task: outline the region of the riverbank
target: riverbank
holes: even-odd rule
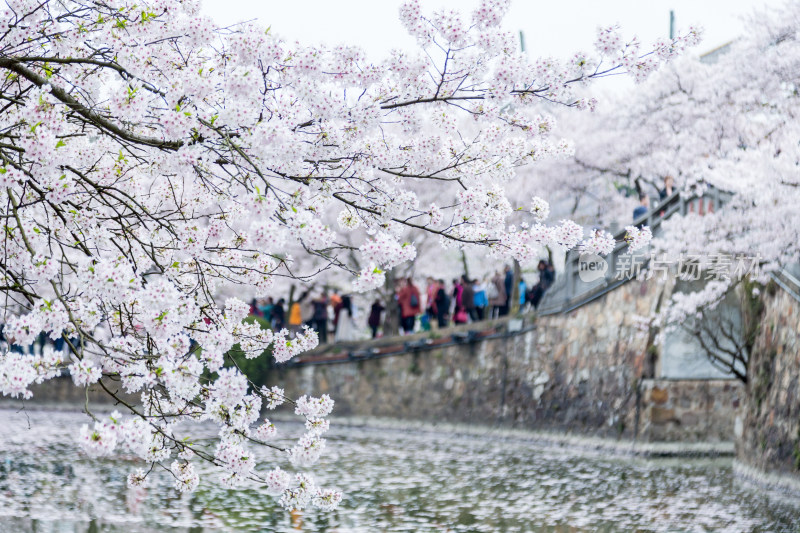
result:
[[[799,478],[780,473],[767,471],[762,471],[752,467],[738,460],[733,460],[733,470],[736,477],[743,481],[752,485],[789,496],[793,497],[800,498],[800,480]]]
[[[624,456],[657,457],[734,457],[734,442],[643,442],[603,437],[593,437],[550,431],[510,428],[505,426],[403,420],[384,417],[330,416],[331,427],[362,428],[376,430],[407,431],[458,436],[474,436],[484,438],[494,438],[508,442],[518,441],[547,448],[561,448],[576,451]],[[50,402],[23,402],[19,400],[3,399],[0,403],[0,410],[75,413],[84,412],[73,405],[67,405]],[[284,413],[270,413],[269,418],[276,422],[297,422],[299,417]],[[93,414],[110,412],[116,408],[111,404],[92,404]]]
[[[559,448],[606,455],[652,457],[656,458],[675,457],[734,457],[734,442],[641,442],[603,437],[592,437],[549,431],[510,428],[502,426],[453,423],[438,423],[402,420],[380,417],[349,417],[331,417],[331,426],[376,429],[384,429],[394,431],[407,431],[458,436],[474,436],[484,438],[494,438],[507,442],[519,441],[531,445],[547,448]],[[275,420],[291,420],[290,417],[279,416]]]

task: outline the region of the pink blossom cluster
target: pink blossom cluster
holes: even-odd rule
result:
[[[301,396],[296,402],[295,413],[310,419],[316,419],[323,418],[329,415],[333,409],[334,401],[329,395],[325,394],[317,398],[306,395]]]
[[[354,292],[365,292],[379,288],[385,284],[385,271],[384,271],[372,264],[361,270],[358,277],[352,284]]]
[[[102,375],[102,371],[91,361],[87,359],[73,361],[68,368],[73,381],[77,387],[85,387],[98,381]]]
[[[51,347],[46,347],[40,355],[30,355],[13,352],[8,352],[0,357],[0,394],[17,398],[30,399],[32,394],[28,387],[35,383],[42,383],[46,380],[59,376],[63,365],[62,355]]]
[[[508,216],[512,211],[511,206],[502,189],[498,185],[488,188],[482,185],[477,185],[458,193],[459,203],[455,215],[462,220],[494,227],[503,226]]]
[[[268,441],[274,439],[277,435],[277,430],[276,426],[272,423],[265,419],[265,421],[255,429],[253,433],[253,437],[261,441]]]
[[[531,201],[531,206],[530,211],[533,216],[535,222],[541,223],[545,221],[549,216],[550,212],[550,208],[549,203],[541,198],[537,197],[533,197]]]
[[[117,444],[117,432],[105,424],[97,422],[92,429],[87,425],[81,426],[79,441],[83,451],[92,457],[100,457],[110,455],[113,451]]]
[[[584,252],[597,254],[603,256],[607,255],[614,251],[616,242],[612,234],[602,230],[593,230],[589,239],[586,240],[581,243],[581,250]]]
[[[369,264],[375,264],[387,269],[395,266],[403,262],[413,260],[416,256],[416,249],[412,244],[406,243],[400,243],[386,232],[379,232],[372,238],[367,240],[359,249],[365,262]]]
[[[243,446],[226,441],[222,441],[217,447],[215,454],[216,459],[228,473],[234,475],[240,479],[246,479],[252,472],[255,465],[255,458]]]
[[[270,388],[262,386],[260,393],[265,402],[265,408],[272,410],[285,402],[285,390],[277,386],[273,386]]]
[[[175,479],[175,488],[180,492],[194,492],[199,484],[199,476],[196,472],[193,464],[189,462],[178,461],[174,461],[171,466],[170,470]]]
[[[510,6],[510,0],[481,0],[478,7],[473,12],[472,17],[473,23],[482,28],[493,27],[500,25]]]
[[[624,239],[628,245],[630,251],[635,251],[649,244],[652,239],[652,232],[648,226],[644,226],[640,228],[633,226],[625,226],[626,233]]]
[[[583,237],[583,228],[571,220],[561,220],[559,226],[556,226],[553,230],[553,239],[555,243],[568,249],[575,247]]]
[[[305,467],[311,466],[317,462],[325,449],[326,444],[326,440],[322,439],[317,436],[308,434],[302,437],[295,446],[291,448],[288,452],[290,462],[296,466]]]
[[[147,475],[143,469],[139,468],[132,472],[127,476],[127,486],[130,488],[144,488],[148,485],[147,479]]]
[[[614,57],[619,54],[624,45],[624,42],[618,26],[609,26],[611,27],[598,28],[595,44],[595,48],[604,56]]]
[[[289,332],[286,330],[282,330],[275,335],[273,345],[273,356],[278,363],[287,361],[298,354],[313,349],[318,345],[319,341],[317,331],[309,327],[304,326],[301,334],[296,335],[292,340],[287,339]]]
[[[265,483],[265,487],[268,493],[274,495],[280,495],[290,486],[292,479],[291,474],[283,470],[279,467],[277,467],[264,475]]]

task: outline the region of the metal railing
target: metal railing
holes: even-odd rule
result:
[[[313,365],[326,365],[396,356],[411,353],[418,353],[441,349],[456,345],[473,344],[487,340],[507,338],[523,334],[535,329],[535,321],[530,317],[519,317],[507,316],[504,317],[416,333],[410,336],[394,336],[377,339],[350,341],[337,344],[322,345],[287,362],[276,365],[280,367],[289,367]]]
[[[770,278],[793,298],[799,302],[800,302],[800,280],[796,276],[800,269],[800,265],[796,263],[777,271],[770,273]]]
[[[566,256],[564,270],[558,274],[556,281],[545,295],[538,312],[541,315],[564,313],[586,304],[636,277],[631,275],[619,277],[615,274],[621,271],[620,267],[629,266],[634,261],[643,272],[647,268],[650,255],[648,250],[630,253],[624,239],[626,231],[622,230],[613,236],[617,242],[613,251],[604,258],[608,266],[605,276],[591,282],[584,282],[579,278],[580,259],[581,253],[576,250],[569,251]],[[715,212],[731,197],[732,193],[708,186],[702,194],[688,194],[684,191],[676,191],[659,203],[645,214],[632,221],[632,225],[637,226],[645,225],[650,227],[654,237],[662,234],[662,222],[676,214],[683,216],[695,211],[701,214]]]

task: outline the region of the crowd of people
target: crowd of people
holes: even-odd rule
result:
[[[398,279],[398,288],[390,305],[395,304],[401,333],[409,334],[417,330],[427,331],[435,327],[443,328],[453,324],[465,324],[508,315],[512,307],[514,275],[510,266],[483,279],[474,279],[464,275],[448,284],[442,279],[427,278],[424,289],[420,289],[411,278]],[[316,329],[321,343],[355,340],[363,336],[366,331],[352,296],[322,289],[314,294],[307,290],[286,309],[286,299],[265,298],[251,301],[251,314],[261,317],[274,329],[286,328],[298,333],[304,325]],[[550,262],[543,260],[538,263],[538,280],[530,289],[524,278],[519,280],[519,309],[537,308],[547,290],[555,280],[555,270]],[[378,337],[387,311],[387,303],[379,296],[370,306],[365,322],[373,339]]]
[[[298,333],[304,325],[311,327],[317,331],[320,343],[328,343],[330,333],[336,342],[346,340],[354,340],[357,336],[358,329],[355,322],[355,308],[350,295],[342,295],[324,290],[314,297],[309,290],[305,292],[288,308],[288,322],[286,315],[286,299],[280,298],[276,303],[272,297],[251,301],[250,314],[264,319],[274,329],[282,329],[286,326],[292,333]]]
[[[414,331],[418,321],[421,330],[429,330],[435,325],[440,328],[453,324],[464,324],[508,315],[512,307],[514,275],[510,266],[504,270],[484,279],[471,279],[464,275],[457,279],[453,279],[449,287],[443,279],[427,278],[424,294],[415,284],[411,278],[401,280],[401,286],[396,295],[396,300],[399,307],[401,329],[406,334]],[[550,262],[543,260],[538,263],[538,282],[529,289],[523,276],[519,281],[519,306],[523,310],[527,307],[537,308],[545,292],[555,280],[555,270]]]

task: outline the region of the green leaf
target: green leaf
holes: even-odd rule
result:
[[[57,149],[61,147],[66,146],[66,143],[61,139],[59,139],[55,147]]]

